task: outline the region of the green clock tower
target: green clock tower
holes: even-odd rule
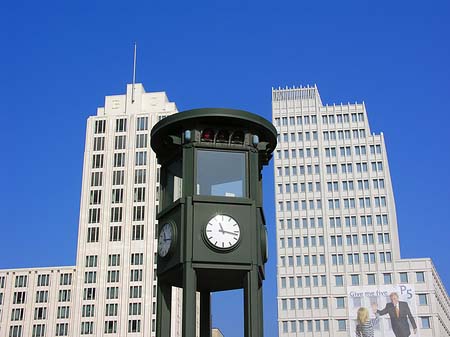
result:
[[[181,287],[183,291],[182,337],[196,337],[196,292],[200,292],[200,337],[211,337],[211,292],[244,288],[244,313],[245,337],[263,337],[262,282],[265,277],[264,266],[267,260],[267,233],[262,205],[262,169],[270,160],[276,145],[276,130],[271,123],[259,116],[245,111],[228,109],[206,108],[186,111],[169,116],[156,124],[151,133],[151,145],[161,166],[161,193],[158,220],[158,258],[157,265],[158,287],[157,310],[157,337],[170,337],[171,315],[171,286]]]

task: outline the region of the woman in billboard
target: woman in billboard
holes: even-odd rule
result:
[[[356,337],[374,337],[374,326],[377,322],[379,317],[378,313],[374,319],[370,319],[369,316],[369,311],[368,309],[364,307],[360,307],[357,312],[357,320],[356,333]]]

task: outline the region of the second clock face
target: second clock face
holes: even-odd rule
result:
[[[171,250],[174,245],[175,237],[175,227],[170,223],[166,223],[161,229],[158,242],[158,253],[161,257],[165,257],[169,254]]]
[[[239,225],[236,220],[231,217],[227,215],[222,215],[220,214],[215,216],[210,220],[206,226],[205,231],[205,235],[206,239],[213,247],[224,250],[231,249],[237,245],[239,241],[240,237],[240,229]]]

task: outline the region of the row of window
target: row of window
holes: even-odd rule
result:
[[[337,139],[341,140],[360,139],[365,139],[366,137],[366,133],[365,129],[356,129],[352,130],[348,130],[328,131],[323,131],[323,140],[326,141],[333,141]],[[375,154],[375,148],[372,154]],[[377,153],[381,153],[381,149],[380,147],[380,152]]]
[[[284,175],[287,176],[295,176],[299,175],[301,176],[305,175],[320,174],[320,166],[316,164],[314,167],[312,165],[308,165],[304,166],[304,165],[297,166],[293,166],[290,168],[286,166],[285,168],[284,166]],[[277,175],[279,176],[283,176],[283,171],[281,167],[277,167]]]
[[[130,282],[135,282],[144,280],[143,279],[143,270],[141,269],[131,269],[130,272]],[[108,283],[112,283],[119,282],[120,280],[120,271],[118,270],[108,270],[107,275],[107,281]],[[89,284],[96,283],[97,281],[97,272],[95,271],[86,271],[84,275],[84,282],[85,284]]]
[[[136,120],[136,130],[139,131],[143,131],[148,130],[148,117],[138,117]],[[96,120],[94,126],[94,134],[102,134],[106,133],[106,120]],[[116,124],[115,131],[118,132],[126,132],[127,128],[127,119],[125,118],[119,118],[121,119],[116,119]]]
[[[280,261],[281,267],[291,267],[312,266],[325,265],[326,263],[324,254],[320,254],[318,255],[304,255],[288,256],[280,255]],[[362,255],[364,264],[376,264],[376,252],[369,252],[365,253],[347,253],[347,265],[357,265],[361,263],[360,255]],[[344,254],[331,254],[331,262],[333,266],[344,265]],[[379,263],[388,263],[392,262],[392,252],[379,252]]]
[[[145,226],[141,224],[139,225],[133,225],[132,227],[131,240],[134,241],[144,240],[145,230]],[[122,226],[109,226],[109,242],[117,242],[122,240]],[[99,238],[100,227],[89,227],[87,230],[87,243],[95,243],[99,242],[100,236]]]
[[[47,303],[48,301],[49,291],[47,290],[40,290],[36,291],[36,296],[35,303]],[[69,302],[71,299],[71,290],[69,289],[63,289],[58,291],[58,302]],[[26,301],[26,292],[24,291],[18,291],[13,293],[13,304],[24,304]]]
[[[313,125],[317,124],[317,115],[307,115],[305,116],[301,116],[291,117],[287,117],[275,118],[275,125],[279,127],[280,126],[287,126],[289,120],[289,126],[300,125],[308,125],[313,124]]]
[[[281,321],[281,328],[283,333],[287,333],[292,332],[292,333],[303,332],[313,332],[313,326],[316,332],[324,331],[325,332],[329,331],[329,320],[328,319],[324,320],[310,320],[288,321]],[[344,320],[336,320],[340,331],[344,331],[346,330],[345,323],[343,329],[341,330],[343,324],[339,321],[346,321]]]
[[[324,297],[320,298],[321,297],[307,297],[305,298],[295,298],[281,299],[281,309],[285,311],[290,310],[316,309],[324,309],[328,308],[328,298]],[[346,297],[335,297],[334,300],[336,309],[346,309]],[[417,294],[417,300],[419,305],[422,306],[428,305],[428,294]]]
[[[293,149],[277,150],[276,154],[278,159],[285,159],[306,158],[319,157],[319,148],[301,148],[299,149]],[[333,158],[337,157],[337,147],[325,147],[325,158]],[[361,146],[354,146],[354,156],[363,156],[367,155],[366,146],[365,145]],[[340,147],[340,157],[351,157],[352,155],[351,147],[347,146],[345,147]]]
[[[111,207],[110,218],[110,222],[123,222],[123,207],[119,206]],[[100,223],[101,219],[100,215],[102,209],[94,207],[89,209],[88,216],[88,223],[91,224]],[[145,217],[145,205],[134,205],[133,208],[133,221],[143,221]]]
[[[147,148],[148,144],[148,135],[147,133],[143,133],[141,134],[137,134],[136,136],[136,140],[135,147],[138,148]],[[114,141],[114,150],[122,150],[126,149],[126,136],[124,135],[118,135],[120,136],[115,136]],[[93,151],[97,152],[100,151],[104,151],[105,149],[105,137],[94,137],[93,144]]]
[[[289,321],[281,321],[281,329],[283,333],[297,333],[312,332],[329,331],[329,320],[302,320],[296,321],[293,320]],[[421,329],[431,329],[431,317],[427,316],[419,316]],[[337,331],[347,331],[347,320],[343,319],[336,319]]]
[[[118,153],[114,153],[113,163],[113,167],[117,168],[118,167],[125,167],[125,162],[126,164],[125,157],[126,153],[125,152],[122,152]],[[139,151],[135,153],[135,166],[145,166],[147,163],[147,151]],[[95,169],[100,169],[104,167],[104,154],[93,154],[92,157],[92,168]]]
[[[98,256],[96,255],[89,255],[85,257],[85,267],[88,268],[93,268],[97,267],[98,263]],[[108,257],[108,267],[115,266],[120,266],[120,258],[121,258],[120,254],[109,254]],[[131,254],[130,263],[132,265],[143,265],[143,253],[133,253]]]
[[[124,192],[124,188],[113,188],[112,191],[111,203],[114,204],[123,203]],[[146,191],[146,187],[134,187],[134,195],[133,202],[145,202]],[[90,200],[89,198],[90,205],[97,205],[101,204],[102,200],[102,190],[91,190],[90,193]],[[124,171],[119,171],[122,172]]]
[[[91,173],[91,187],[98,187],[103,186],[103,172],[100,172],[96,171]],[[118,171],[113,171],[113,177],[112,184],[113,186],[120,185],[124,185],[124,172],[125,171],[122,170]],[[137,184],[145,184],[146,182],[146,170],[144,169],[136,169],[135,172],[135,176],[134,183]]]
[[[324,246],[324,237],[320,235],[318,236],[305,236],[301,237],[299,236],[293,237],[289,236],[280,238],[280,248],[292,248],[311,247]],[[367,234],[365,233],[360,235],[362,240],[359,240],[358,234],[350,234],[345,236],[341,235],[330,235],[330,243],[331,247],[343,246],[344,240],[348,246],[358,245],[360,241],[363,245],[371,244],[375,244],[375,239],[374,241],[375,234],[371,233]],[[377,233],[378,244],[390,244],[390,233]]]
[[[317,228],[323,228],[323,220],[322,216],[317,218],[309,218],[279,219],[279,229],[286,229],[315,228],[317,224]],[[343,217],[329,217],[329,228],[341,228],[344,222],[346,228],[352,227],[356,227],[358,224],[356,216],[347,216]],[[379,214],[374,216],[370,215],[364,215],[359,217],[360,221],[359,220],[360,225],[364,227],[373,225],[373,219],[375,219],[375,223],[380,226],[383,225],[388,225],[388,214]]]
[[[134,333],[141,332],[141,320],[133,319],[129,320],[128,321],[128,333]],[[94,324],[93,320],[88,322],[82,322],[81,325],[81,334],[83,335],[87,335],[94,334]],[[115,320],[111,321],[105,321],[105,326],[104,333],[107,334],[113,333],[117,333],[117,322],[118,321]]]
[[[322,124],[337,124],[350,123],[350,118],[352,123],[360,122],[364,122],[364,113],[353,113],[349,114],[345,113],[343,114],[336,114],[322,115]],[[317,115],[305,115],[307,116],[302,116],[280,117],[282,118],[276,117],[274,121],[275,126],[287,126],[302,125],[317,124]]]
[[[360,180],[353,180],[341,181],[339,184],[339,181],[331,181],[327,182],[327,192],[339,192],[340,190],[339,185],[341,185],[341,190],[346,192],[349,191],[354,191],[356,186],[359,191],[370,190],[370,185],[368,179]],[[281,194],[285,193],[312,192],[314,191],[314,186],[316,192],[321,192],[321,186],[320,182],[307,182],[305,183],[293,183],[277,184],[277,193]],[[372,183],[373,189],[385,189],[385,183],[384,179],[372,179]]]
[[[303,284],[303,277],[301,276],[294,277],[295,276],[281,277],[280,279],[281,289],[292,288],[297,288],[309,287]],[[343,275],[334,275],[334,285],[338,287],[344,287],[345,276]],[[383,283],[388,285],[393,284],[393,277],[392,273],[383,273],[382,275]],[[353,274],[349,276],[351,285],[360,285],[360,281],[361,275],[357,274]],[[415,272],[416,278],[416,283],[425,283],[425,272],[419,271]],[[376,274],[371,273],[366,275],[367,279],[367,285],[376,285]],[[401,283],[408,283],[408,273],[399,273]]]
[[[285,166],[283,171],[283,167],[277,167],[276,170],[277,176],[281,177],[282,176],[290,177],[295,176],[302,176],[306,174],[310,175],[313,174],[313,169],[312,165],[306,165],[307,171],[305,171],[305,166],[300,165],[297,171],[297,166]],[[341,172],[346,174],[349,173],[353,173],[353,164],[356,168],[356,173],[367,173],[369,167],[367,162],[363,162],[361,163],[354,163],[356,164],[349,163],[341,164]],[[373,172],[383,172],[383,166],[382,162],[371,162],[371,168]],[[326,174],[338,174],[337,164],[327,164],[326,167]],[[320,174],[320,169],[319,165],[314,165],[314,174]]]
[[[360,209],[371,208],[372,206],[371,197],[362,197],[357,199],[355,198],[328,199],[328,210],[336,210],[341,209],[341,204],[343,209],[356,209],[356,200],[358,200],[358,204]],[[278,202],[278,211],[294,211],[305,210],[322,209],[322,202],[321,198],[316,200],[299,200],[290,201],[290,200]],[[373,197],[373,207],[378,208],[387,206],[386,200],[386,196]]]
[[[131,285],[129,291],[129,298],[135,299],[142,298],[142,286],[140,285]],[[119,297],[119,287],[117,286],[108,286],[106,289],[106,299],[118,299]],[[83,300],[89,301],[90,300],[95,300],[96,298],[96,288],[89,287],[83,289]],[[154,297],[156,294],[156,288],[154,288]]]
[[[299,142],[315,140],[316,142],[318,139],[318,132],[316,131],[309,132],[300,132],[294,133],[296,132],[291,132],[290,134],[286,133],[283,133],[282,136],[278,133],[277,138],[278,142],[292,142],[299,141]]]

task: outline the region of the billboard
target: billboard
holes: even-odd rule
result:
[[[397,285],[359,286],[347,287],[347,293],[350,336],[365,337],[398,337],[419,336],[416,325],[417,319],[416,297],[414,287],[408,284],[399,284]],[[366,323],[361,324],[361,319]],[[358,322],[358,314],[360,319]]]

